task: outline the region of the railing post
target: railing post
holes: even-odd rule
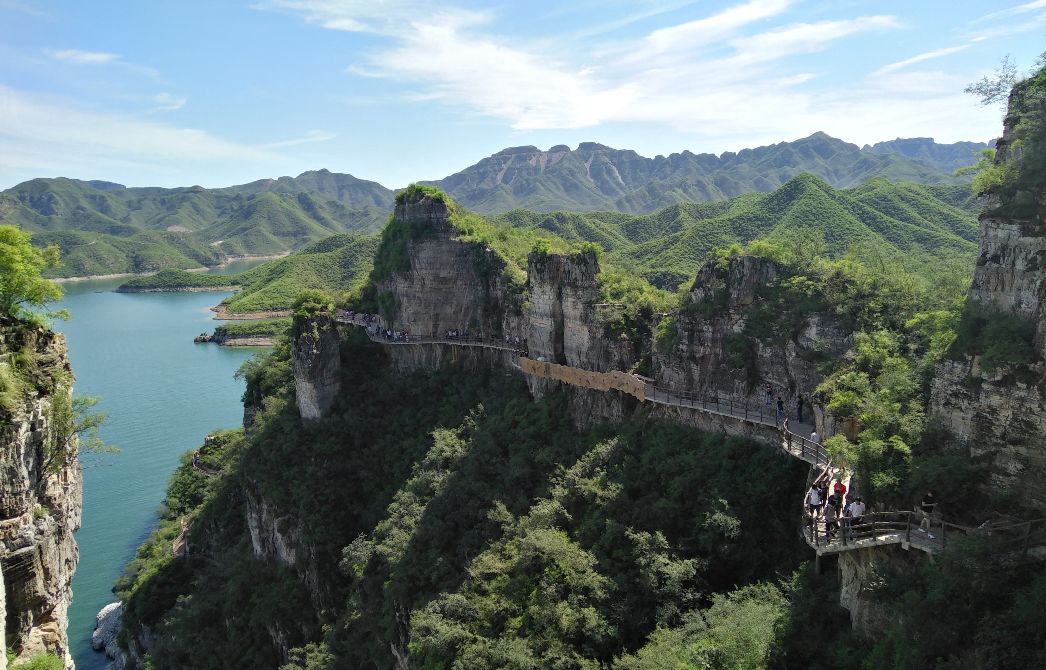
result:
[[[910,511],[906,513],[906,542],[910,544],[911,540],[911,513]]]

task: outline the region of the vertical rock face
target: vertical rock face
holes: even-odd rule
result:
[[[804,421],[813,421],[815,414],[810,405],[811,394],[824,377],[817,370],[817,361],[843,355],[852,342],[852,333],[829,314],[818,313],[806,314],[793,335],[778,337],[749,337],[744,334],[748,325],[759,327],[766,317],[753,307],[758,299],[758,292],[782,275],[783,270],[776,262],[760,257],[740,256],[731,259],[725,268],[709,263],[699,271],[685,304],[678,315],[676,344],[670,351],[654,353],[658,383],[677,389],[689,389],[705,394],[719,394],[753,402],[765,402],[764,384],[771,382],[775,398],[781,396],[793,418],[798,396],[804,397]],[[816,412],[818,430],[825,434],[823,412]]]
[[[502,334],[506,303],[506,288],[502,273],[504,264],[493,251],[475,243],[464,243],[458,239],[460,234],[450,222],[451,213],[446,203],[426,195],[397,204],[391,226],[402,226],[401,252],[410,264],[391,269],[389,276],[376,283],[379,295],[388,296],[393,304],[387,317],[387,326],[421,336],[435,336],[444,334],[449,330],[467,331],[474,336],[497,337]]]
[[[590,252],[569,256],[531,253],[528,258],[528,279],[530,302],[528,336],[528,345],[532,357],[542,360],[568,366],[600,371],[614,367],[614,352],[608,350],[609,344],[597,322],[596,305],[600,293],[596,278],[600,270],[596,256]]]
[[[913,572],[927,559],[927,555],[915,549],[904,550],[898,545],[887,545],[838,553],[838,565],[840,593],[840,605],[849,611],[853,630],[863,637],[872,638],[877,635],[896,619],[896,613],[884,606],[869,595],[868,586],[890,570]]]
[[[292,359],[297,405],[303,420],[312,421],[320,419],[332,406],[340,391],[340,338],[334,321],[330,316],[319,314],[295,325],[292,347]]]
[[[7,321],[0,321],[0,361],[7,363],[15,355],[33,358],[33,373],[27,375],[24,392],[5,409],[0,407],[0,562],[5,590],[5,628],[7,648],[23,659],[48,652],[65,659],[67,667],[72,667],[67,638],[67,608],[72,597],[71,580],[79,557],[73,534],[80,526],[82,487],[81,471],[75,457],[76,437],[54,419],[53,408],[57,400],[69,406],[70,385],[55,386],[47,381],[59,377],[72,381],[64,337],[51,332]],[[56,444],[68,445],[60,457],[54,457]]]
[[[930,415],[955,436],[954,444],[974,456],[990,454],[994,461],[992,487],[1020,487],[1022,502],[1039,511],[1046,511],[1046,494],[1040,485],[1046,472],[1046,447],[1043,443],[1046,427],[1046,306],[1046,186],[1034,192],[1018,192],[1015,197],[1034,201],[1025,219],[1006,215],[1006,199],[989,195],[986,212],[980,216],[980,252],[967,303],[969,308],[1018,316],[1034,326],[1034,345],[1038,360],[1029,364],[1001,365],[990,371],[983,369],[978,357],[965,356],[955,360],[944,360],[937,365],[931,393]],[[1013,131],[1018,120],[1012,114],[1006,119],[1003,138],[998,141],[997,161],[1006,160],[1012,152]]]

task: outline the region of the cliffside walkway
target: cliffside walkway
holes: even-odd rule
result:
[[[975,534],[1000,534],[1027,551],[1033,531],[1046,530],[1046,519],[1001,526],[989,530],[973,528],[931,519],[927,530],[921,529],[923,513],[909,510],[869,512],[856,519],[839,519],[839,528],[829,535],[823,517],[811,517],[806,513],[804,492],[802,537],[819,556],[872,547],[897,544],[928,552],[943,549],[950,538]],[[631,374],[630,387],[626,392],[645,402],[691,410],[765,427],[779,436],[779,446],[786,453],[807,463],[820,472],[815,480],[827,477],[831,483],[838,474],[827,451],[821,444],[806,437],[814,431],[810,424],[789,421],[788,430],[784,430],[777,416],[776,407],[717,395],[713,396],[662,388]],[[523,346],[497,338],[459,337],[427,337],[412,335],[389,338],[374,332],[375,323],[366,316],[337,310],[335,322],[364,328],[371,340],[382,345],[453,345],[511,352],[525,359],[529,355]],[[619,372],[601,373],[553,364],[549,367],[575,371],[577,376],[557,375],[555,380],[600,391],[621,387],[613,381],[596,384],[590,378],[601,375],[619,377],[628,373]]]
[[[371,328],[374,324],[366,320],[366,315],[354,314],[337,309],[335,316],[335,321],[342,324],[353,325],[363,328],[371,340],[378,343],[388,345],[419,345],[434,344],[463,346],[513,352],[519,355],[526,355],[526,350],[522,345],[496,338],[467,337],[463,336],[445,337],[428,337],[410,334],[402,337],[394,337],[390,338],[371,332]]]

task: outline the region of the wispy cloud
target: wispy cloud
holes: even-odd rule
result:
[[[935,50],[923,53],[907,59],[891,63],[878,69],[874,74],[883,74],[899,70],[918,63],[933,59],[939,58],[968,49],[970,45],[964,44]]]
[[[120,57],[116,54],[105,52],[96,52],[73,49],[66,49],[64,50],[51,50],[47,52],[54,59],[81,65],[88,65],[107,64],[115,61]]]
[[[144,173],[160,174],[176,163],[188,166],[235,161],[271,162],[275,157],[269,152],[225,140],[199,129],[179,127],[132,116],[78,108],[65,100],[51,99],[0,85],[0,177],[6,181],[29,173],[38,174],[98,174],[113,166],[132,166]]]
[[[161,92],[153,97],[153,102],[155,103],[157,111],[174,111],[183,107],[189,100],[185,97],[175,96],[165,92]]]
[[[1002,10],[992,12],[981,17],[976,21],[985,21],[1028,13],[1040,10],[1046,9],[1046,0],[1035,0],[1029,2]]]
[[[751,0],[745,4],[732,7],[712,16],[653,31],[644,40],[644,56],[654,53],[681,50],[689,51],[697,47],[707,47],[708,43],[734,33],[738,29],[754,22],[781,14],[790,6],[792,0]]]
[[[962,85],[947,76],[919,71],[914,65],[959,51],[966,45],[924,53],[884,67],[864,77],[856,71],[847,84],[816,86],[817,79],[830,71],[822,61],[800,60],[807,54],[835,49],[858,36],[904,29],[903,21],[892,15],[833,16],[830,20],[793,21],[794,0],[738,0],[726,8],[631,37],[620,37],[600,43],[591,38],[686,5],[686,0],[657,2],[598,25],[574,30],[571,50],[550,48],[547,41],[514,37],[510,29],[498,32],[499,14],[442,4],[436,10],[412,0],[369,3],[352,0],[268,0],[264,7],[297,15],[309,23],[332,30],[369,33],[379,36],[345,71],[356,76],[381,77],[406,84],[415,105],[440,105],[505,122],[516,131],[579,128],[616,123],[652,123],[696,136],[715,137],[719,147],[737,138],[741,146],[799,136],[821,129],[852,138],[885,139],[894,127],[951,137],[985,122],[977,113],[957,119],[953,109],[963,104]]]
[[[330,133],[318,130],[311,130],[303,137],[273,142],[265,145],[265,147],[270,149],[329,141],[337,138],[337,134]]]

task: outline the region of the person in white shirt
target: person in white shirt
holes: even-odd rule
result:
[[[851,519],[851,523],[860,523],[856,520],[865,513],[866,507],[861,497],[857,496],[848,506],[847,509],[848,515]]]
[[[814,443],[815,444],[820,444],[820,439],[816,429],[810,433],[810,441]]]
[[[811,486],[811,487],[807,495],[807,502],[811,516],[816,516],[821,505],[820,494],[816,486]]]

